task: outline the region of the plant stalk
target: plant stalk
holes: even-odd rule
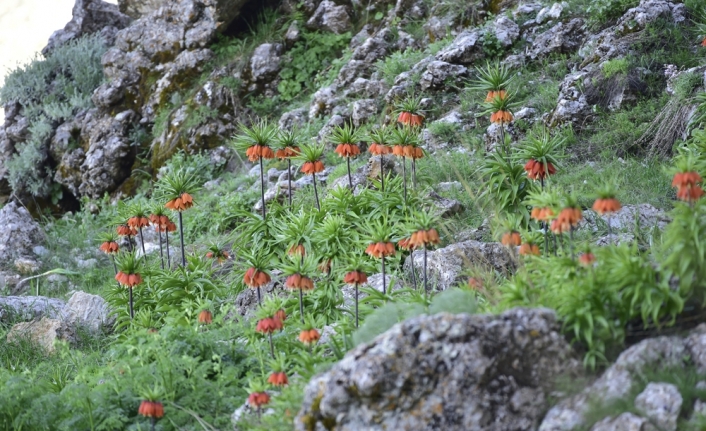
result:
[[[413,189],[417,190],[416,189],[416,159],[414,158],[412,158],[411,163],[412,173],[412,177]]]
[[[403,182],[404,200],[406,206],[407,198],[407,192],[406,173],[406,157],[402,156],[403,164]]]
[[[182,267],[186,267],[185,252],[184,242],[183,225],[183,218],[182,211],[178,211],[179,217],[180,239],[181,246],[182,262]]]
[[[412,279],[414,288],[416,291],[418,287],[417,282],[416,272],[414,258],[414,250],[411,250],[410,256],[412,273]]]
[[[164,259],[162,241],[161,230],[157,229],[158,236],[158,240],[160,248],[160,249],[161,269],[164,270]]]
[[[576,259],[575,258],[574,247],[573,245],[574,229],[572,225],[570,228],[570,239],[569,237],[571,256],[572,260]]]
[[[266,215],[265,200],[264,193],[264,175],[263,160],[261,156],[259,158],[260,171],[261,181],[261,196],[262,210],[262,214],[263,220],[265,219]]]
[[[261,293],[260,286],[257,286],[256,290],[257,292],[258,305],[261,305]]]
[[[383,291],[384,296],[386,293],[386,282],[385,263],[385,257],[383,254],[382,259],[382,271]]]
[[[304,323],[303,306],[303,291],[300,287],[299,290],[299,301],[300,317],[302,325]]]
[[[142,226],[141,226],[137,229],[139,229],[139,234],[140,234],[143,256],[145,263],[147,262],[146,257],[145,245],[144,244],[145,242],[143,234]]]
[[[288,158],[288,190],[289,206],[291,210],[292,204],[292,191],[291,184],[292,186],[291,175],[291,158]]]
[[[320,205],[317,188],[316,184],[316,180],[315,173],[312,173],[313,183],[315,194],[317,208],[320,212]]]
[[[358,283],[355,283],[355,308],[356,324],[356,328],[360,327],[359,326],[359,290]]]
[[[349,186],[351,190],[352,191],[353,191],[353,187],[352,180],[350,165],[350,157],[346,157],[347,167],[348,178],[349,182]]]
[[[384,172],[384,155],[381,154],[380,157],[380,165],[381,185],[381,190],[384,194],[384,181],[385,177]]]
[[[428,291],[427,276],[427,249],[426,245],[424,245],[423,254],[423,261],[424,269],[423,267],[424,275],[424,283],[425,295]]]
[[[167,265],[168,269],[171,269],[170,248],[169,247],[169,238],[168,231],[165,231],[166,245],[166,249]]]
[[[269,339],[270,349],[271,355],[273,359],[276,359],[275,356],[273,341],[271,332],[269,332]]]
[[[128,287],[129,291],[129,308],[130,318],[133,319],[134,317],[133,298],[133,291],[132,287]]]

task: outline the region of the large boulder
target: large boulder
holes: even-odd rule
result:
[[[51,36],[47,45],[42,51],[42,54],[46,56],[53,50],[69,41],[85,35],[100,32],[107,45],[113,45],[115,36],[118,31],[128,26],[130,22],[130,17],[120,12],[117,5],[105,2],[101,0],[76,0],[72,12],[72,18],[63,29],[55,31]]]
[[[337,5],[332,1],[328,0],[324,0],[320,2],[313,15],[307,22],[307,26],[315,30],[321,30],[341,34],[349,30],[353,26],[345,6],[341,5]]]
[[[62,325],[60,320],[44,317],[38,321],[22,322],[14,325],[7,334],[6,339],[8,343],[16,343],[26,339],[40,347],[48,353],[53,353],[55,350],[55,342],[62,337]]]
[[[555,377],[568,373],[580,373],[581,365],[573,356],[570,347],[560,332],[559,325],[553,312],[545,309],[514,309],[499,315],[442,314],[416,317],[397,325],[368,344],[359,345],[328,371],[312,379],[306,387],[303,405],[295,421],[295,430],[335,429],[341,431],[423,430],[470,431],[523,431],[535,428],[548,404],[549,389]]]
[[[0,322],[4,322],[18,320],[33,320],[43,317],[47,317],[53,319],[59,319],[65,306],[65,302],[59,299],[40,296],[4,296],[0,298]]]
[[[427,252],[427,267],[429,284],[437,290],[445,290],[463,280],[464,270],[477,266],[482,266],[503,273],[513,271],[516,266],[516,261],[508,248],[498,243],[486,243],[472,240],[452,244],[440,249]],[[404,269],[410,279],[412,270],[412,261],[418,275],[422,270],[424,261],[422,250],[416,250],[405,260]]]
[[[115,317],[111,312],[106,301],[101,296],[85,293],[87,292],[77,291],[71,297],[63,309],[61,315],[62,322],[64,326],[72,328],[81,327],[93,333],[98,333],[109,329],[115,323]]]
[[[31,216],[27,209],[12,200],[0,209],[0,226],[4,226],[0,233],[0,265],[6,265],[15,261],[16,259],[26,257],[33,257],[35,253],[34,249],[45,241],[45,233],[41,227]]]
[[[249,0],[207,0],[202,3],[213,10],[218,26],[219,31],[224,30],[240,13],[243,6],[247,4]],[[136,19],[147,15],[172,2],[172,0],[118,0],[118,4],[120,11]]]

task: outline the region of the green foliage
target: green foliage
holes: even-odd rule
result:
[[[488,158],[480,169],[479,175],[485,180],[486,186],[480,197],[485,203],[485,208],[495,208],[498,212],[518,214],[525,220],[525,225],[529,220],[529,211],[525,202],[530,193],[537,187],[526,175],[523,165],[514,161],[506,159],[496,151],[492,156]]]
[[[401,73],[409,71],[413,65],[417,63],[423,59],[425,55],[423,52],[411,49],[408,49],[402,52],[398,51],[376,62],[376,69],[382,74],[382,78],[388,86],[392,86],[396,77]]]
[[[619,18],[629,9],[635,7],[639,4],[639,0],[593,0],[587,10],[589,17],[589,23],[595,26],[603,26]]]
[[[300,97],[302,93],[307,93],[314,90],[317,83],[314,77],[322,71],[331,66],[333,60],[339,57],[343,49],[347,47],[351,37],[350,33],[338,34],[331,33],[303,32],[302,37],[286,54],[283,62],[284,66],[279,74],[280,80],[278,86],[279,98],[283,101],[287,102]]]
[[[663,253],[664,259],[664,266],[678,276],[681,293],[686,296],[694,295],[701,302],[706,301],[706,248],[704,242],[706,235],[706,204],[700,199],[694,205],[690,205],[681,203],[677,204],[672,213],[673,220],[668,226],[664,233]]]
[[[603,63],[602,68],[603,75],[608,79],[618,74],[622,75],[626,75],[629,67],[629,63],[627,59],[623,57],[611,60],[609,60]]]

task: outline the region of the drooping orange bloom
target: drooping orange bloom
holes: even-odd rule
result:
[[[138,274],[127,274],[121,271],[116,274],[115,278],[120,284],[125,286],[131,288],[138,285],[142,283],[142,277]]]
[[[700,198],[704,195],[704,191],[702,189],[698,184],[693,186],[681,187],[677,190],[677,198],[683,201],[690,202],[694,202]]]
[[[284,309],[280,309],[276,311],[274,315],[274,318],[278,319],[280,322],[284,322],[286,319],[287,318],[286,313]]]
[[[511,232],[505,233],[501,238],[501,243],[506,246],[512,246],[510,247],[519,246],[521,243],[521,237],[518,231],[511,231]]]
[[[335,150],[337,154],[342,157],[354,157],[360,155],[360,149],[358,145],[350,143],[342,143],[337,146]]]
[[[165,205],[166,208],[176,211],[180,212],[188,209],[193,206],[193,200],[192,196],[188,193],[183,193],[178,197],[169,201]]]
[[[116,231],[117,229],[117,234],[120,236],[135,236],[139,233],[138,232],[137,230],[127,225],[118,225]]]
[[[365,284],[368,280],[367,276],[364,272],[355,270],[347,273],[344,277],[344,283],[349,284]]]
[[[259,320],[256,326],[256,332],[260,333],[269,334],[274,333],[274,332],[283,328],[283,325],[281,321],[275,317],[271,317]]]
[[[281,159],[293,158],[293,157],[297,156],[300,151],[300,147],[284,147],[286,148],[278,149],[275,153],[275,157]]]
[[[535,180],[544,180],[547,176],[556,174],[556,169],[551,162],[547,162],[545,166],[545,164],[530,158],[530,160],[525,164],[524,169],[527,173],[528,178]]]
[[[305,248],[303,244],[295,244],[290,247],[287,252],[290,255],[298,255],[302,257],[306,256],[306,252]]]
[[[163,232],[167,231],[167,226],[171,223],[168,217],[164,215],[159,215],[153,214],[149,216],[149,220],[152,225],[155,226],[155,230],[158,232]],[[174,228],[176,231],[176,226],[174,223]]]
[[[130,217],[127,222],[128,226],[132,227],[133,228],[138,229],[142,227],[148,227],[150,224],[150,220],[146,217],[140,217],[136,216],[134,217]]]
[[[620,202],[615,198],[597,198],[592,207],[593,210],[600,215],[612,213],[619,211],[622,207]]]
[[[198,323],[203,324],[210,324],[212,323],[213,317],[212,313],[208,310],[202,310],[199,314],[198,319]]]
[[[119,246],[117,242],[111,241],[106,241],[101,244],[99,248],[101,251],[107,254],[113,254],[118,252],[119,250]]]
[[[321,272],[325,274],[329,274],[330,270],[331,270],[332,260],[330,259],[324,259],[319,263],[318,268]]]
[[[422,149],[411,145],[407,145],[402,147],[402,152],[403,156],[408,158],[415,159],[419,159],[424,157],[424,153]]]
[[[368,150],[371,154],[376,155],[384,155],[389,154],[393,151],[392,150],[389,146],[380,144],[374,142],[369,146]]]
[[[282,372],[273,372],[268,378],[268,383],[272,384],[274,386],[284,386],[288,384],[288,379],[286,373]]]
[[[171,221],[169,221],[166,225],[166,232],[175,232],[177,228],[175,223]]]
[[[701,46],[706,47],[706,36],[701,43]]]
[[[259,408],[264,405],[268,404],[270,401],[270,396],[265,392],[255,392],[250,394],[247,401],[249,405],[255,408]]]
[[[269,146],[261,145],[253,145],[246,150],[246,155],[250,161],[255,162],[253,161],[258,161],[260,157],[264,159],[271,159],[275,157],[273,150]]]
[[[419,114],[415,114],[405,111],[404,111],[399,114],[397,121],[404,125],[413,126],[421,126],[423,122],[425,117]]]
[[[260,271],[253,267],[248,269],[244,275],[243,280],[245,284],[252,288],[260,287],[270,282],[271,278],[266,272]]]
[[[439,244],[440,240],[439,235],[436,229],[432,228],[427,230],[419,230],[411,235],[409,239],[408,246],[414,248],[421,247],[425,247],[431,245]]]
[[[392,154],[395,156],[401,157],[405,157],[404,151],[406,146],[400,145],[394,145],[392,149]]]
[[[137,413],[145,417],[155,418],[158,419],[164,417],[164,411],[162,403],[154,401],[143,400],[140,405]]]
[[[399,240],[397,244],[400,249],[409,250],[413,250],[411,249],[415,248],[410,245],[410,238],[406,238]]]
[[[483,283],[481,279],[474,277],[470,277],[468,281],[468,285],[470,289],[475,290],[479,290],[483,288]]]
[[[552,209],[548,207],[538,208],[540,207],[534,207],[531,212],[530,216],[534,219],[540,221],[548,221],[555,215]]]
[[[493,123],[499,123],[506,124],[512,122],[514,118],[512,114],[508,111],[502,111],[502,110],[496,112],[492,114],[491,115],[490,121]]]
[[[496,97],[501,100],[503,100],[506,98],[507,94],[506,90],[501,90],[497,91],[490,91],[488,92],[486,97],[485,102],[492,102]]]
[[[539,246],[535,244],[524,243],[520,245],[519,252],[522,255],[540,255],[540,250]]]
[[[211,251],[207,252],[205,256],[210,259],[214,259],[220,264],[221,264],[226,260],[230,258],[230,256],[228,252],[223,250],[218,253],[215,253]]]
[[[299,274],[294,274],[289,276],[288,276],[285,283],[285,287],[291,289],[300,289],[304,291],[309,291],[314,289],[314,284],[312,279],[306,276]]]
[[[314,174],[319,173],[324,171],[324,165],[322,161],[318,161],[314,162],[306,162],[302,165],[301,170],[304,174]]]
[[[582,211],[578,208],[573,208],[564,208],[559,214],[555,220],[551,223],[550,228],[554,234],[559,234],[569,231],[577,226],[579,221],[582,219]]]
[[[588,252],[579,256],[578,261],[582,266],[589,266],[593,264],[596,260],[595,254]]]
[[[379,242],[377,243],[372,243],[366,248],[365,252],[371,256],[377,258],[382,258],[387,256],[391,256],[395,254],[395,248],[393,243],[389,242]]]
[[[697,185],[699,183],[702,181],[702,177],[696,172],[686,172],[676,173],[673,178],[672,187],[679,188]]]
[[[303,343],[309,345],[316,343],[320,339],[320,335],[317,329],[313,329],[307,330],[305,329],[300,332],[298,339]]]

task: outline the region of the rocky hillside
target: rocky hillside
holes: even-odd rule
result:
[[[364,430],[702,430],[706,420],[706,309],[706,209],[701,182],[706,172],[706,8],[699,0],[570,0],[563,2],[500,0],[299,0],[121,0],[117,6],[99,0],[76,0],[71,21],[51,37],[40,58],[11,72],[0,92],[5,115],[0,134],[0,294],[0,429],[93,430]]]

